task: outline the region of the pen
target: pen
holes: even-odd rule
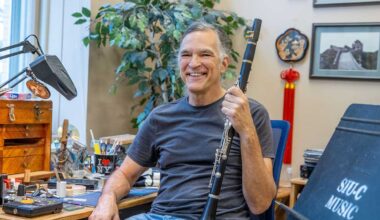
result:
[[[62,200],[67,201],[71,201],[86,202],[87,200],[88,199],[78,198],[67,198],[67,197]]]

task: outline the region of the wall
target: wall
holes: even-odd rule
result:
[[[131,126],[130,122],[131,118],[130,113],[130,109],[133,104],[133,100],[132,98],[133,91],[131,87],[126,86],[121,81],[121,86],[118,87],[118,92],[114,95],[107,92],[114,82],[115,76],[114,71],[118,66],[122,56],[122,52],[116,48],[104,47],[98,48],[96,44],[90,43],[90,50],[89,72],[88,95],[87,126],[88,129],[92,129],[96,138],[103,136],[115,135],[125,133],[134,133],[136,132]],[[92,17],[94,18],[100,6],[109,3],[113,4],[121,1],[103,1],[91,1],[91,5]],[[90,141],[87,138],[87,143]]]
[[[379,13],[380,5],[319,8],[313,8],[312,1],[288,0],[267,1],[249,0],[223,0],[219,8],[233,11],[246,18],[261,18],[263,22],[254,62],[247,94],[263,103],[269,111],[272,119],[282,119],[283,93],[284,82],[280,79],[280,72],[290,66],[283,62],[277,57],[276,50],[274,46],[276,38],[287,29],[293,27],[307,35],[311,43],[312,23],[364,22],[380,22],[380,17]],[[303,163],[303,152],[306,148],[315,147],[325,147],[345,110],[352,103],[380,104],[379,82],[339,80],[323,80],[309,79],[310,47],[307,55],[302,61],[293,65],[301,74],[300,80],[296,84],[295,112],[293,144],[293,159],[292,164],[293,176],[299,176],[299,165]],[[240,52],[244,50],[245,45],[241,42],[238,46]]]
[[[265,105],[269,111],[272,119],[282,119],[283,91],[284,83],[280,77],[280,72],[290,66],[278,59],[274,45],[276,38],[288,28],[295,27],[311,39],[311,33],[312,23],[361,22],[380,22],[380,17],[379,13],[380,5],[347,7],[319,8],[313,8],[312,1],[290,0],[262,1],[254,0],[223,0],[219,8],[227,10],[231,10],[248,19],[261,18],[263,23],[250,80],[248,87],[247,95],[256,99]],[[293,176],[299,176],[299,165],[303,163],[303,150],[309,147],[325,147],[329,140],[340,118],[348,106],[352,103],[359,103],[380,104],[379,82],[336,80],[309,80],[309,70],[310,48],[303,61],[296,63],[294,67],[301,73],[301,77],[297,84],[296,92],[293,147]],[[96,135],[109,135],[135,131],[130,128],[129,106],[134,102],[131,98],[132,92],[129,87],[121,89],[116,96],[108,96],[107,91],[114,78],[113,72],[120,58],[120,53],[113,49],[105,48],[99,49],[91,44],[90,51],[90,61],[88,119],[88,128],[93,128]],[[235,45],[237,50],[243,53],[245,46],[244,41],[239,35],[234,42],[242,42]],[[92,11],[96,10],[104,2],[92,1]]]
[[[84,25],[80,26],[74,24],[76,19],[70,15],[75,12],[80,11],[82,7],[90,7],[90,0],[74,1],[53,1],[43,0],[41,3],[40,15],[41,19],[40,23],[42,40],[41,42],[45,47],[46,54],[56,55],[61,61],[71,78],[77,89],[77,97],[69,101],[54,89],[50,88],[52,95],[50,99],[53,101],[53,116],[52,133],[57,134],[58,126],[62,125],[64,119],[68,119],[70,124],[75,125],[79,131],[81,143],[86,141],[86,124],[85,122],[87,110],[87,96],[89,49],[84,46],[80,39],[84,38],[88,34],[88,30]]]

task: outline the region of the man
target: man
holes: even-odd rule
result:
[[[182,79],[186,85],[188,95],[171,103],[159,106],[151,113],[140,129],[134,142],[129,149],[127,157],[119,169],[115,171],[108,181],[97,206],[90,219],[119,219],[116,202],[128,192],[137,179],[148,167],[157,166],[161,171],[161,183],[157,198],[153,202],[151,212],[131,219],[199,219],[208,196],[209,191],[208,186],[215,157],[215,150],[219,147],[225,116],[229,119],[236,132],[229,156],[218,206],[217,219],[248,219],[249,210],[256,214],[262,213],[269,207],[276,190],[272,175],[272,137],[269,117],[264,107],[252,99],[248,99],[238,87],[233,87],[227,90],[223,89],[221,83],[221,76],[228,66],[228,39],[223,32],[206,23],[195,22],[191,25],[185,33],[181,42],[178,60]]]

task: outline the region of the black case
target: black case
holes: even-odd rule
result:
[[[28,217],[34,217],[47,214],[53,214],[61,212],[63,207],[63,203],[61,200],[43,199],[38,199],[40,200],[35,200],[35,204],[24,204],[20,202],[11,201],[3,204],[3,208],[2,208],[5,213],[19,216]]]

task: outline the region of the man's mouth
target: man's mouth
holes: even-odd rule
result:
[[[195,77],[199,77],[205,75],[206,75],[206,73],[200,72],[192,72],[185,74],[188,76]]]

